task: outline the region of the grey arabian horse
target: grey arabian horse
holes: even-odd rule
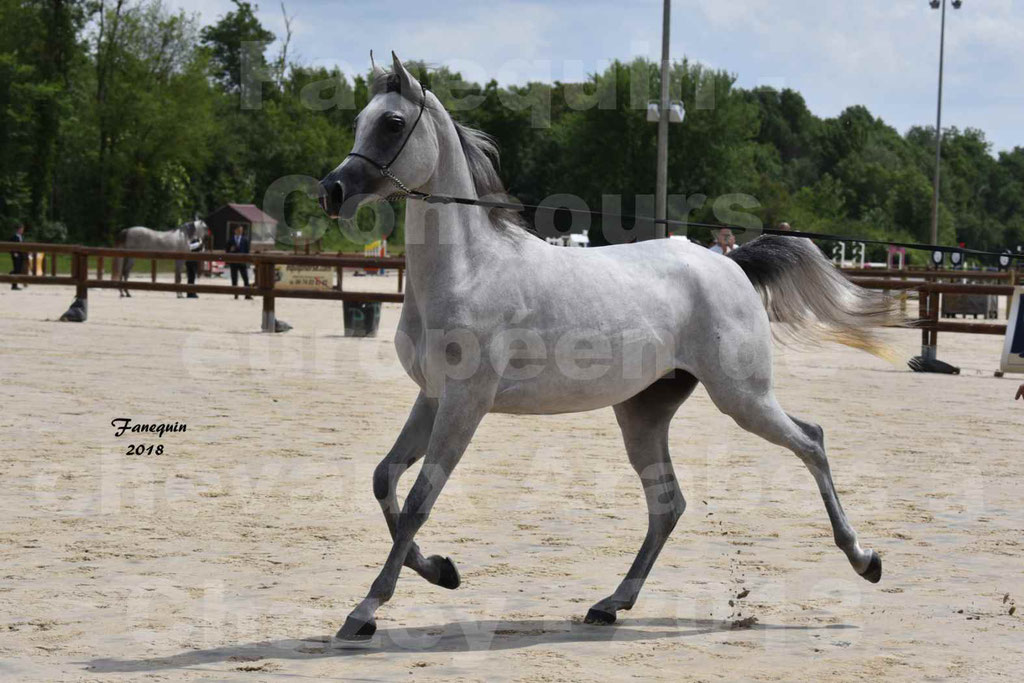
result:
[[[197,216],[194,220],[169,230],[161,231],[139,226],[124,229],[119,232],[115,241],[115,247],[128,249],[183,252],[191,252],[190,245],[197,242],[203,243],[208,233],[207,225]],[[121,282],[127,281],[135,260],[129,256],[123,259],[115,259],[114,271]],[[180,281],[184,261],[178,260],[175,264],[176,281]],[[131,297],[129,290],[120,289],[121,297]],[[179,291],[178,298],[182,298],[183,294]]]
[[[701,381],[715,405],[743,428],[795,453],[815,477],[838,544],[857,573],[873,583],[881,578],[881,560],[875,551],[861,547],[836,495],[820,427],[787,415],[777,402],[772,390],[772,321],[799,337],[827,337],[877,351],[868,328],[894,320],[890,302],[845,280],[808,239],[762,236],[725,257],[682,241],[658,240],[593,249],[560,249],[530,235],[507,216],[475,206],[408,201],[406,212],[407,292],[395,341],[402,364],[421,391],[396,442],[374,473],[373,486],[393,538],[393,546],[377,578],[336,635],[343,640],[367,640],[376,630],[375,611],[392,597],[401,567],[407,566],[432,583],[453,590],[461,581],[451,558],[423,555],[414,539],[486,413],[553,414],[613,407],[630,461],[641,480],[649,512],[647,537],[617,590],[588,610],[587,623],[613,623],[619,610],[630,610],[664,543],[686,507],[668,453],[668,430],[673,415]],[[397,191],[468,197],[502,196],[502,186],[491,160],[496,151],[489,137],[455,123],[440,103],[395,58],[391,74],[374,66],[372,98],[358,117],[353,153],[321,181],[321,204],[330,216],[351,219],[360,205],[392,195]],[[422,457],[424,464],[401,508],[395,491],[399,477]]]

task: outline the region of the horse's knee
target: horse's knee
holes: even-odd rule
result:
[[[659,485],[660,490],[648,491],[648,501],[649,525],[655,532],[666,536],[670,534],[685,511],[686,507],[685,498],[673,479],[671,487]]]
[[[681,494],[678,496],[679,504],[670,504],[665,511],[657,515],[651,515],[650,520],[651,526],[663,535],[667,536],[672,532],[685,511],[686,504]]]

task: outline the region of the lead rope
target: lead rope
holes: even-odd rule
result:
[[[528,209],[533,210],[562,211],[602,218],[613,218],[625,221],[646,222],[668,226],[709,228],[714,230],[729,229],[737,233],[756,232],[761,234],[844,242],[859,242],[869,245],[893,246],[916,250],[950,253],[958,252],[967,255],[1001,257],[1012,259],[1024,260],[1024,254],[1009,252],[997,252],[978,250],[968,248],[861,238],[823,233],[767,228],[750,228],[726,224],[716,224],[670,219],[661,219],[567,207],[545,206],[441,195],[433,195],[417,192],[410,192],[408,196],[431,203],[444,204],[458,204],[488,208],[505,209],[520,212]]]
[[[377,168],[381,174],[401,191],[390,195],[387,199],[407,197],[433,203],[456,204],[521,211],[526,209],[539,210],[564,211],[596,217],[649,222],[666,226],[699,227],[714,229],[728,229],[738,232],[757,231],[762,234],[825,240],[853,242],[875,245],[885,245],[925,251],[957,252],[967,255],[1007,257],[1011,259],[1024,259],[1024,254],[991,252],[958,247],[855,238],[830,234],[766,228],[748,228],[731,225],[722,225],[670,219],[659,219],[565,207],[545,207],[533,205],[440,195],[433,195],[409,188],[401,179],[390,170],[390,166],[397,160],[421,120],[426,102],[426,87],[421,82],[421,103],[417,117],[396,152],[388,163],[382,164],[363,154],[351,151],[348,156],[354,156],[365,160]]]

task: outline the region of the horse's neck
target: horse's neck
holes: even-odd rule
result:
[[[419,200],[408,200],[406,206],[405,238],[408,286],[411,290],[425,294],[443,284],[463,282],[473,264],[486,259],[484,253],[499,248],[502,241],[493,238],[485,211],[478,207],[456,205],[432,204]],[[441,130],[440,153],[436,171],[423,190],[431,194],[476,198],[476,192],[473,180],[454,126],[450,124]]]

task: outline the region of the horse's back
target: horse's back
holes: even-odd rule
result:
[[[120,231],[117,240],[117,245],[129,248],[176,251],[176,250],[188,250],[187,242],[180,238],[176,230],[166,231],[160,231],[141,226],[133,226]]]
[[[547,280],[539,288],[547,294],[554,290],[564,294],[572,293],[575,300],[582,296],[607,314],[617,308],[623,310],[638,309],[649,312],[683,309],[689,314],[704,302],[711,304],[708,309],[737,304],[744,308],[762,309],[760,300],[748,279],[734,261],[694,243],[682,240],[652,240],[643,242],[586,249],[559,247],[545,244],[534,253],[541,262],[533,269],[540,279]]]
[[[684,370],[700,377],[706,374],[706,366],[715,362],[723,345],[751,333],[768,339],[764,308],[755,290],[735,262],[695,244],[679,240],[646,242],[589,249],[564,248],[542,244],[528,247],[521,256],[531,261],[531,278],[496,277],[494,285],[508,311],[497,318],[516,320],[544,350],[539,370],[534,377],[514,380],[503,376],[494,407],[499,412],[524,413],[576,412],[615,404],[635,395],[672,370]],[[492,290],[484,301],[493,307],[496,296]],[[510,273],[518,267],[514,263],[508,264]]]

